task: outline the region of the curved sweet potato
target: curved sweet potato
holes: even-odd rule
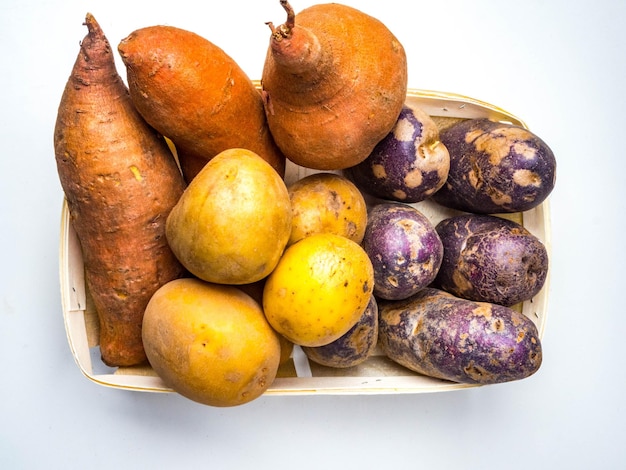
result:
[[[175,258],[166,241],[165,224],[167,216],[184,190],[184,183],[174,158],[163,138],[142,119],[133,106],[126,87],[116,71],[112,50],[102,30],[92,15],[87,13],[86,22],[88,33],[81,44],[79,53],[60,102],[54,134],[54,147],[59,178],[67,200],[72,224],[82,247],[86,279],[100,322],[100,347],[103,361],[112,366],[128,366],[143,362],[146,358],[141,338],[141,325],[145,308],[152,294],[166,282],[183,275],[184,270]]]
[[[243,148],[253,151],[271,164],[282,177],[285,170],[285,158],[276,145],[268,128],[261,95],[254,84],[234,60],[221,49],[208,40],[195,33],[171,26],[158,25],[135,30],[118,44],[118,50],[126,67],[130,93],[134,104],[146,121],[175,144],[183,173],[188,183],[210,159],[222,151],[234,148]]]

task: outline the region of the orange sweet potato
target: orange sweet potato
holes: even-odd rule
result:
[[[314,5],[295,15],[287,0],[280,0],[287,13],[287,22],[277,28],[269,23],[272,33],[262,76],[262,86],[265,98],[268,124],[276,142],[287,158],[302,166],[323,170],[336,170],[356,165],[368,156],[376,144],[388,134],[396,122],[406,98],[407,84],[407,62],[403,46],[382,22],[356,9],[336,3]]]
[[[285,158],[275,144],[267,124],[261,95],[254,84],[234,60],[213,43],[197,34],[180,28],[159,25],[142,28],[133,32],[120,42],[118,49],[127,70],[127,79],[132,100],[147,122],[164,135],[171,139],[176,146],[182,170],[188,183],[212,157],[225,150],[232,148],[244,148],[255,152],[267,161],[283,176],[285,167]]]
[[[100,322],[100,348],[103,361],[110,366],[128,366],[144,362],[146,358],[141,337],[142,318],[149,299],[160,286],[184,274],[184,270],[170,250],[164,233],[166,217],[184,191],[184,182],[175,160],[164,139],[142,119],[133,106],[126,87],[117,72],[110,44],[93,16],[87,13],[85,24],[88,29],[60,102],[54,134],[55,154],[59,178],[68,204],[71,221],[82,247],[86,282],[93,298]]]

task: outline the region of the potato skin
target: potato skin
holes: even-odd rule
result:
[[[519,212],[534,208],[546,199],[554,188],[556,173],[556,161],[552,151],[543,140],[528,130],[518,126],[482,119],[470,119],[458,123],[442,131],[439,137],[450,153],[450,168],[446,184],[432,196],[433,200],[444,206],[469,212],[486,214]]]
[[[429,287],[422,290],[414,296],[403,301],[379,303],[379,343],[384,353],[395,362],[423,375],[465,384],[493,384],[523,379],[535,373],[540,367],[542,360],[542,348],[536,327],[532,321],[519,312],[503,306],[461,299],[443,291]]]
[[[512,221],[489,215],[463,214],[442,220],[435,228],[441,239],[444,249],[444,257],[434,284],[439,287],[459,297],[509,306],[530,299],[536,295],[544,285],[547,275],[549,262],[547,250],[541,241],[522,226]]]
[[[364,235],[367,219],[367,204],[362,194],[356,185],[343,176],[335,173],[320,172],[309,175],[291,184],[288,188],[293,213],[291,233],[288,246],[309,235],[322,232],[329,232],[344,236],[360,244]]]
[[[67,202],[72,224],[80,241],[85,270],[85,277],[99,320],[99,345],[103,362],[110,366],[133,366],[147,361],[141,336],[141,325],[145,308],[153,293],[164,284],[185,274],[185,270],[169,248],[165,235],[165,220],[185,189],[183,178],[164,139],[146,123],[133,106],[126,87],[117,72],[110,44],[93,15],[87,14],[85,22],[89,32],[80,45],[80,50],[60,101],[54,132],[54,147],[58,174]]]
[[[297,165],[320,170],[338,170],[355,165],[367,157],[377,143],[388,134],[396,121],[406,97],[408,76],[406,54],[403,46],[395,36],[381,21],[354,8],[336,3],[315,4],[301,11],[290,21],[288,1],[280,3],[288,12],[287,22],[273,29],[262,73],[262,82],[268,123],[275,141],[286,156]]]
[[[433,225],[420,211],[406,204],[395,202],[386,202],[375,205],[370,211],[362,246],[370,258],[374,269],[374,294],[380,298],[390,300],[406,299],[429,284],[435,279],[443,258],[443,246]]]
[[[407,100],[392,131],[381,141],[376,146],[370,155],[362,162],[343,171],[362,191],[382,199],[410,203],[423,201],[442,187],[448,176],[450,161],[448,150],[439,140],[439,131],[433,119],[416,105]]]
[[[353,367],[365,361],[376,346],[378,335],[378,304],[373,294],[364,312],[359,320],[351,329],[338,339],[326,345],[315,347],[302,347],[302,349],[309,359],[319,364],[330,367],[341,368]]]
[[[188,184],[195,177],[209,160],[223,151],[233,148],[244,148],[255,152],[268,162],[283,177],[285,169],[285,158],[276,145],[268,127],[261,95],[254,84],[233,58],[212,42],[193,32],[167,25],[154,25],[135,30],[119,42],[118,51],[126,67],[129,92],[135,107],[150,125],[172,140],[175,145],[183,174]]]
[[[267,322],[260,306],[253,298],[234,286],[208,283],[195,278],[184,278],[169,282],[156,291],[147,305],[142,327],[142,335],[147,356],[152,367],[167,385],[183,396],[199,403],[211,406],[226,407],[243,405],[257,398],[267,390],[276,377],[281,353],[280,339]]]

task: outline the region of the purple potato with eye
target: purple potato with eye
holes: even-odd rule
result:
[[[344,174],[348,177],[364,192],[382,199],[410,203],[418,202],[426,199],[443,186],[448,175],[450,160],[447,148],[440,141],[438,127],[431,117],[414,104],[407,100],[392,131],[378,144],[364,161],[353,167],[344,170]]]
[[[518,223],[491,215],[463,214],[442,220],[435,228],[442,242],[444,249],[444,257],[434,285],[459,297],[509,306],[532,298],[540,291],[544,284],[547,276],[549,261],[545,245],[536,237]]]
[[[374,270],[374,293],[377,297],[388,300],[396,300],[408,298],[432,282],[435,278],[440,267],[444,255],[442,243],[434,227],[427,217],[414,207],[399,202],[384,202],[376,205],[370,210],[363,240],[361,245],[371,260]]]
[[[544,141],[530,131],[519,126],[482,119],[469,119],[455,124],[439,133],[441,140],[449,151],[450,159],[450,168],[447,180],[443,187],[433,195],[432,199],[443,206],[468,212],[485,214],[508,213],[530,210],[544,201],[554,188],[556,175],[556,160],[552,151]]]
[[[406,300],[379,303],[379,344],[383,352],[393,361],[411,370],[424,375],[460,383],[473,384],[493,384],[523,379],[535,373],[540,367],[542,360],[542,347],[536,326],[529,318],[510,308],[499,305],[462,299],[440,290],[428,287]]]
[[[308,359],[322,365],[337,368],[343,368],[352,367],[364,362],[375,348],[377,344],[378,332],[378,307],[375,297],[372,295],[368,304],[364,312],[359,320],[351,329],[338,339],[326,345],[315,347],[301,347]]]

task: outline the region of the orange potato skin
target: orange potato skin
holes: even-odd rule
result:
[[[285,170],[285,158],[276,145],[267,125],[261,94],[254,84],[233,59],[221,49],[200,35],[176,27],[157,25],[136,30],[120,42],[118,49],[127,69],[127,79],[132,100],[146,121],[175,144],[183,173],[188,183],[211,158],[222,151],[232,148],[245,148],[258,154],[275,168],[282,178]]]
[[[404,47],[382,22],[356,9],[340,4],[320,4],[312,6],[291,17],[293,11],[287,2],[281,1],[288,14],[287,23],[275,28],[270,24],[272,33],[262,76],[262,85],[266,100],[266,114],[270,128],[276,142],[287,158],[299,165],[320,170],[337,170],[356,165],[367,157],[378,142],[387,135],[396,122],[406,97],[407,85],[407,62]]]
[[[164,233],[166,217],[184,190],[184,182],[175,160],[163,138],[147,125],[134,108],[125,85],[116,72],[112,50],[105,36],[93,16],[88,13],[86,22],[89,32],[81,44],[79,53],[60,102],[54,134],[54,147],[59,178],[68,204],[71,222],[81,244],[87,284],[100,320],[100,345],[102,360],[110,366],[129,366],[144,362],[146,358],[141,338],[141,324],[145,308],[153,292],[166,282],[182,276],[185,272],[169,248]]]

